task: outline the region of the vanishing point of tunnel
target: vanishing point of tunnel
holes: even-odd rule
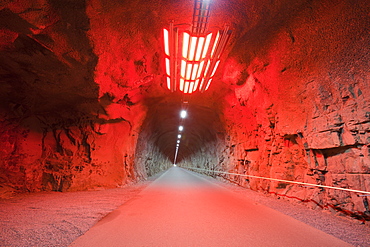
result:
[[[184,49],[174,44],[168,53],[163,34],[172,25],[181,30],[190,30],[194,25],[195,3],[204,1],[180,0],[1,0],[0,4],[0,198],[5,200],[24,193],[93,191],[120,187],[145,180],[175,165],[250,189],[301,203],[312,209],[329,209],[333,214],[341,213],[367,224],[370,220],[369,192],[370,188],[370,1],[363,0],[203,0],[210,3],[210,15],[207,24],[208,31],[228,29],[219,33],[229,35],[217,61],[209,60],[218,66],[213,75],[204,67],[205,78],[213,77],[208,89],[185,93],[180,89],[169,91],[169,78],[186,77],[181,66],[194,69],[202,66],[192,59],[173,56],[171,52]],[[212,50],[204,59],[214,59]],[[186,110],[186,117],[180,117],[181,110]],[[179,41],[180,46],[185,46],[185,41]]]

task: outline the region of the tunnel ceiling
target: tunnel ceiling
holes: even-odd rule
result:
[[[86,118],[95,121],[102,121],[101,116],[116,111],[109,108],[112,103],[118,103],[128,108],[134,105],[144,103],[147,110],[147,116],[142,128],[149,138],[170,159],[174,155],[179,117],[182,101],[188,101],[189,116],[184,123],[185,128],[180,159],[197,151],[206,142],[215,141],[222,131],[223,125],[220,118],[224,96],[229,89],[220,79],[218,75],[210,90],[202,94],[196,93],[185,99],[181,93],[171,93],[165,88],[161,31],[164,27],[168,27],[170,19],[181,25],[190,25],[193,11],[193,1],[104,1],[96,0],[88,1],[80,0],[60,1],[56,0],[40,1],[25,1],[5,1],[0,5],[1,51],[1,106],[7,115],[21,120],[34,117],[50,124],[62,121],[73,126],[76,119]],[[244,10],[245,1],[214,1],[210,23],[210,28],[221,28],[225,24],[231,25],[237,34],[233,37],[234,42],[241,28],[236,21]]]
[[[178,160],[179,161],[195,153],[199,150],[206,144],[216,142],[218,138],[223,137],[224,133],[223,124],[219,114],[222,110],[222,102],[218,101],[212,101],[215,99],[212,93],[206,94],[196,93],[192,95],[185,96],[181,93],[174,93],[167,96],[156,98],[147,98],[146,103],[148,110],[147,117],[142,128],[144,136],[146,133],[146,141],[151,141],[156,146],[172,161],[174,157],[177,138],[179,132],[178,128],[181,124],[185,129],[180,133],[182,135]],[[187,116],[184,120],[180,118],[180,110],[187,110]]]
[[[171,93],[165,87],[161,31],[172,19],[177,25],[190,26],[194,1],[136,0],[131,1],[121,0],[68,0],[64,1],[56,0],[5,0],[0,5],[0,24],[1,34],[0,53],[1,59],[0,66],[1,80],[0,91],[1,105],[7,117],[17,119],[21,122],[28,118],[36,118],[49,124],[63,122],[74,126],[76,119],[87,119],[97,122],[107,121],[105,115],[118,116],[117,118],[111,117],[110,121],[126,121],[118,113],[123,109],[130,110],[132,106],[143,104],[147,114],[141,130],[167,157],[172,158],[174,152],[181,104],[184,99],[180,93]],[[273,44],[273,38],[281,27],[289,26],[302,10],[308,10],[312,1],[303,0],[293,1],[250,0],[214,0],[209,27],[214,28],[222,28],[224,24],[230,25],[233,34],[211,88],[203,94],[197,93],[186,99],[189,103],[189,117],[184,124],[185,128],[183,152],[180,158],[187,157],[200,149],[205,142],[215,141],[219,135],[223,135],[224,124],[222,120],[224,104],[228,104],[226,99],[233,87],[243,85],[249,75],[244,67],[258,54],[263,54],[265,47]],[[288,32],[288,36],[294,43],[294,36]],[[114,108],[111,104],[120,104],[120,108]]]

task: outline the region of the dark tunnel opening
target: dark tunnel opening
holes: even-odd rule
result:
[[[155,151],[160,153],[173,165],[175,160],[177,140],[179,140],[179,148],[176,163],[180,163],[188,160],[208,145],[213,145],[223,138],[224,129],[224,124],[222,118],[222,109],[224,102],[218,102],[216,103],[212,101],[212,93],[197,94],[186,96],[178,93],[168,94],[164,97],[152,98],[146,98],[146,104],[147,114],[140,131],[137,147],[140,148],[136,151],[140,160],[147,159],[146,155],[153,156],[153,153],[145,154],[145,147],[150,143]],[[158,166],[159,160],[154,161],[150,159],[151,166]],[[186,110],[187,116],[182,119],[180,115],[182,110]],[[179,126],[184,128],[179,132]],[[147,167],[147,171],[154,168]],[[177,138],[180,133],[181,138]]]

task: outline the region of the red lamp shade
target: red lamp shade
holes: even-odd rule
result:
[[[219,64],[221,55],[232,32],[226,28],[216,33],[205,33],[205,27],[203,19],[194,21],[196,14],[193,15],[193,33],[186,31],[179,32],[179,29],[174,27],[172,22],[169,29],[163,29],[165,60],[167,86],[169,90],[174,91],[179,90],[187,94],[193,93],[198,90],[202,92],[206,91],[209,87]],[[194,13],[203,11],[196,8]],[[209,15],[209,6],[207,6],[206,10]],[[198,15],[204,18],[204,13]],[[201,27],[199,23],[203,23]]]

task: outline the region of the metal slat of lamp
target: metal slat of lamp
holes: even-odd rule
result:
[[[173,92],[179,90],[187,94],[193,93],[198,90],[202,92],[206,91],[209,87],[219,64],[221,55],[231,34],[231,32],[227,26],[222,30],[218,31],[217,33],[207,32],[208,19],[210,15],[210,5],[209,0],[195,0],[193,18],[192,32],[186,31],[179,31],[171,21],[169,29],[163,29],[165,57],[167,88]]]

